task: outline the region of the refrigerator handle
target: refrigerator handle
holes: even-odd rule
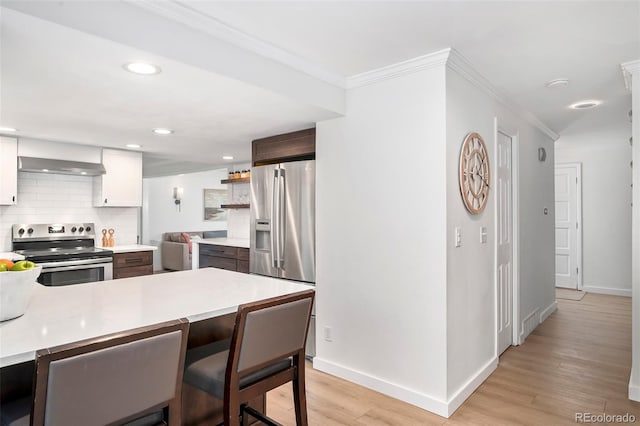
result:
[[[277,211],[279,197],[278,196],[279,187],[278,182],[279,170],[275,168],[274,173],[272,198],[271,203],[270,238],[272,265],[274,268],[278,268],[278,257],[279,253],[278,244],[278,236],[277,232],[278,228],[277,224],[278,220]]]
[[[278,229],[279,251],[278,255],[278,259],[279,267],[282,268],[284,267],[284,263],[285,239],[284,231],[286,228],[284,223],[286,219],[285,210],[286,212],[285,204],[286,178],[285,169],[280,169],[280,176],[279,183],[280,187],[278,191],[279,200]]]

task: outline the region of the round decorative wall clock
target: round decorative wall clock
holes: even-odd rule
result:
[[[485,142],[479,134],[474,132],[467,135],[462,145],[460,154],[459,175],[460,189],[464,205],[471,214],[478,214],[482,212],[486,206],[488,201],[490,186],[490,168],[488,151]]]

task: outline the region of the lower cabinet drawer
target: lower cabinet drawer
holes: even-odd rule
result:
[[[237,255],[237,248],[235,247],[226,246],[218,245],[200,244],[199,250],[201,254],[206,255],[218,257],[224,257],[236,259]]]
[[[153,255],[151,251],[141,251],[137,252],[115,253],[113,257],[113,263],[114,268],[118,268],[138,266],[145,265],[152,265],[153,261]]]
[[[132,277],[145,275],[149,275],[153,274],[153,265],[144,265],[142,266],[138,266],[122,268],[115,268],[113,272],[113,278],[115,279]]]
[[[206,256],[200,255],[200,268],[211,267],[229,270],[236,271],[236,258],[231,258],[212,256]]]

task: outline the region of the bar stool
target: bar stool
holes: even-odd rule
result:
[[[189,323],[186,319],[181,319],[42,350],[36,352],[33,399],[27,398],[3,404],[1,412],[2,425],[44,425],[51,426],[125,424],[140,426],[163,424],[163,408],[168,408],[169,425],[179,425],[181,417],[181,399],[182,379]]]
[[[308,425],[306,402],[304,353],[315,291],[309,290],[301,292],[242,305],[238,309],[233,333],[230,340],[212,343],[187,351],[184,381],[189,384],[223,401],[223,422],[225,426],[233,426],[247,423],[248,415],[259,419],[267,425],[280,424],[248,406],[247,402],[287,382],[292,381],[297,426]]]

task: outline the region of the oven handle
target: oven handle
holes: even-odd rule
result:
[[[97,264],[105,264],[112,263],[112,260],[105,261],[106,258],[102,258],[100,259],[84,259],[68,261],[56,262],[39,263],[36,265],[42,266],[44,270],[44,268],[54,268],[70,266],[88,265]]]

